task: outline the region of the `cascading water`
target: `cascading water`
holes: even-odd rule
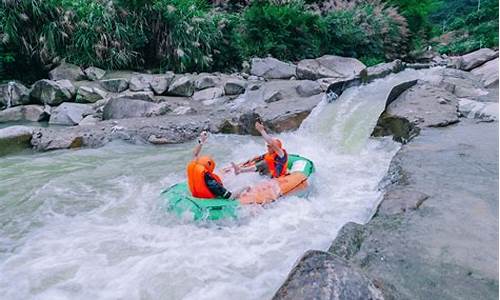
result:
[[[382,110],[391,87],[400,82],[421,77],[421,72],[406,71],[364,86],[347,89],[334,103],[322,102],[311,114],[300,129],[280,136],[289,153],[297,153],[314,160],[317,169],[307,198],[288,197],[265,207],[245,207],[238,221],[194,224],[188,220],[180,220],[165,212],[160,206],[159,195],[161,189],[184,179],[184,168],[191,155],[192,143],[164,147],[135,146],[115,142],[102,148],[11,156],[0,159],[0,295],[6,299],[269,299],[282,282],[295,262],[307,249],[327,249],[340,227],[348,221],[365,222],[371,217],[380,199],[379,182],[386,172],[390,161],[399,146],[389,138],[368,138]],[[265,150],[262,139],[245,136],[213,135],[203,152],[212,154],[220,166],[247,159]],[[256,175],[247,174],[227,181],[231,189],[244,184],[246,180],[255,179]]]

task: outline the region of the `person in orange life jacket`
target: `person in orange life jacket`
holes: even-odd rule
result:
[[[284,176],[287,172],[287,168],[288,156],[286,150],[282,148],[281,140],[273,138],[266,133],[263,123],[256,122],[255,127],[267,143],[267,153],[266,153],[255,159],[256,163],[255,165],[247,167],[240,167],[233,163],[231,163],[235,173],[237,175],[244,172],[257,172],[268,175],[273,178]]]
[[[220,197],[226,199],[237,199],[241,192],[233,194],[224,187],[220,178],[214,172],[215,167],[216,165],[214,160],[209,156],[199,156],[203,145],[208,138],[208,133],[204,131],[200,135],[198,142],[193,151],[193,160],[187,165],[187,179],[189,188],[193,196],[199,198],[204,198],[208,199]]]

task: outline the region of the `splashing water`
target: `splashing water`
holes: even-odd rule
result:
[[[402,81],[421,77],[422,73],[406,71],[364,86],[348,89],[335,102],[328,104],[326,100],[317,107],[298,131],[280,135],[288,152],[300,154],[313,160],[317,170],[311,181],[311,190],[306,198],[288,197],[265,207],[253,206],[245,207],[239,220],[220,223],[196,223],[178,219],[161,209],[159,194],[163,188],[183,180],[185,166],[191,155],[192,143],[162,147],[129,145],[114,142],[102,148],[11,156],[0,159],[0,294],[6,299],[269,299],[285,278],[296,260],[308,249],[327,249],[342,225],[349,221],[366,222],[374,212],[380,198],[378,185],[398,147],[390,138],[374,139],[369,136],[385,104],[385,100],[392,86]],[[243,161],[266,150],[261,139],[245,136],[213,135],[203,153],[212,153],[220,167],[232,161]],[[258,176],[249,174],[227,182],[232,188]]]

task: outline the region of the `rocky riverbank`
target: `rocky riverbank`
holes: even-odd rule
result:
[[[396,140],[405,143],[392,161],[388,175],[382,183],[385,193],[374,217],[366,224],[348,223],[341,229],[328,251],[308,251],[298,262],[273,299],[498,299],[498,58],[474,67],[470,73],[453,69],[443,69],[439,76],[420,80],[395,99],[388,99],[387,109],[380,118],[373,135],[393,135]]]
[[[109,72],[93,67],[83,69],[78,66],[63,63],[49,73],[49,79],[38,80],[29,88],[18,82],[10,82],[0,85],[0,123],[48,122],[49,126],[19,127],[9,129],[9,134],[0,132],[3,153],[15,152],[24,147],[40,151],[84,147],[98,147],[117,138],[134,143],[150,143],[155,144],[178,143],[192,139],[202,130],[225,133],[254,134],[253,123],[258,118],[262,119],[267,127],[276,132],[296,129],[312,110],[325,96],[327,90],[338,94],[346,88],[399,72],[405,68],[426,68],[439,65],[447,65],[460,69],[466,69],[478,65],[498,56],[498,52],[488,49],[482,49],[467,56],[456,58],[437,56],[425,63],[407,64],[398,60],[367,68],[356,59],[329,55],[314,59],[307,59],[294,64],[282,62],[273,58],[254,58],[241,73],[231,74],[209,73],[195,74],[148,74],[122,71]],[[494,76],[487,64],[482,64],[483,73],[491,81]],[[31,138],[26,142],[26,132],[31,132]],[[14,139],[17,131],[20,140]]]

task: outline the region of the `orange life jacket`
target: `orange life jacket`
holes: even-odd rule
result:
[[[214,173],[209,171],[202,165],[193,160],[188,164],[187,169],[187,179],[189,188],[193,197],[210,199],[211,198],[217,198],[210,190],[207,186],[205,180],[205,174],[207,173],[211,175],[217,182],[222,183],[221,179]]]
[[[288,157],[286,151],[282,149],[286,158],[286,160],[283,165],[279,174],[277,172],[277,165],[282,163],[277,161],[277,157],[278,159],[279,157],[278,153],[274,152],[273,154],[266,153],[264,156],[264,160],[265,160],[268,166],[268,168],[272,178],[275,178],[283,176],[287,173],[287,167]]]

